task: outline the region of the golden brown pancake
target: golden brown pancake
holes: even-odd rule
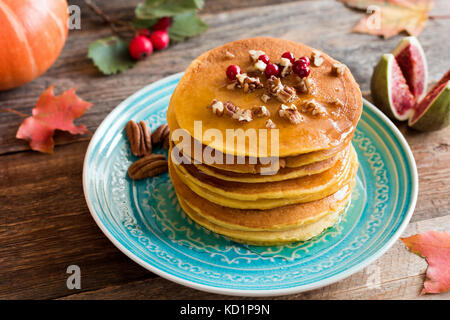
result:
[[[191,63],[176,88],[169,103],[167,118],[171,134],[170,154],[178,155],[183,161],[179,163],[169,156],[169,173],[181,207],[190,218],[206,228],[240,242],[261,245],[273,245],[310,239],[336,223],[350,200],[358,168],[358,159],[351,140],[362,111],[362,97],[359,87],[348,68],[344,67],[342,73],[335,68],[338,62],[324,53],[320,53],[323,60],[320,66],[311,61],[309,76],[303,80],[293,73],[281,74],[278,80],[274,77],[269,81],[265,74],[255,69],[255,61],[251,59],[249,50],[263,50],[273,64],[287,65],[280,59],[283,53],[290,50],[297,58],[314,56],[318,51],[302,44],[280,39],[259,37],[232,42],[204,53]],[[238,76],[241,85],[237,86],[225,76],[229,65],[237,65],[252,78],[243,79],[244,75]],[[271,138],[279,136],[278,144],[271,145]],[[229,129],[234,130],[235,139],[229,139]],[[263,87],[251,87],[260,80]],[[260,51],[252,58],[257,60]],[[266,175],[270,166],[272,174]]]
[[[316,192],[312,192],[307,188],[303,188],[304,193],[295,195],[287,193],[285,194],[291,197],[285,197],[275,198],[271,193],[264,193],[265,196],[269,195],[272,198],[260,198],[256,200],[242,200],[247,195],[241,194],[232,194],[233,198],[226,195],[222,192],[213,191],[209,186],[205,187],[194,182],[180,170],[178,166],[175,166],[169,161],[169,168],[176,173],[178,177],[185,185],[202,198],[222,206],[240,209],[259,209],[263,210],[276,208],[293,204],[304,203],[321,199],[330,195],[336,192],[354,179],[358,168],[356,160],[347,169],[340,178],[325,186],[321,186],[317,187]],[[255,195],[250,195],[250,197],[260,196],[260,193]],[[278,193],[279,196],[283,196],[283,193]]]
[[[296,168],[314,163],[315,162],[326,160],[336,156],[347,147],[350,143],[353,133],[347,137],[343,143],[335,147],[328,149],[302,154],[296,156],[282,157],[278,163],[281,167]],[[262,161],[258,158],[254,158],[252,163],[249,157],[245,157],[244,162],[239,164],[237,161],[237,157],[233,157],[231,164],[227,164],[225,160],[226,156],[218,151],[214,151],[221,155],[222,163],[213,163],[209,165],[221,170],[239,173],[248,173],[255,174],[260,173],[262,167],[268,167],[267,161]],[[170,104],[167,113],[167,120],[171,132],[180,128],[176,121],[172,106]],[[199,164],[203,162],[202,156],[196,156],[194,149],[194,144],[199,142],[194,140],[191,136],[190,146],[191,146],[189,154],[182,154],[193,162],[195,158]],[[201,145],[201,153],[202,155],[206,147],[205,145]],[[174,143],[178,143],[181,141],[177,141]]]
[[[202,130],[217,129],[226,137],[226,129],[265,129],[265,118],[257,118],[247,123],[242,123],[228,117],[218,117],[206,108],[214,98],[221,101],[231,101],[243,110],[262,105],[260,98],[264,89],[259,89],[251,93],[243,94],[241,90],[230,90],[226,88],[228,81],[225,75],[226,68],[232,64],[239,65],[244,72],[250,67],[249,50],[263,50],[274,62],[279,61],[285,51],[293,52],[296,57],[311,56],[313,49],[305,45],[286,40],[262,37],[235,41],[206,52],[193,61],[184,74],[172,96],[170,103],[179,126],[188,131],[190,135],[202,143],[224,153],[246,156],[259,157],[259,149],[250,151],[248,139],[240,146],[231,141],[227,144],[219,139],[212,141],[194,135],[194,121],[202,121]],[[311,73],[309,77],[315,84],[318,89],[314,95],[300,93],[294,102],[299,108],[303,101],[314,99],[323,105],[328,113],[327,117],[319,117],[304,115],[304,121],[294,125],[279,116],[280,103],[274,99],[267,101],[266,105],[279,132],[279,156],[284,157],[333,148],[342,144],[345,139],[353,133],[362,111],[362,98],[360,90],[350,71],[346,67],[343,76],[337,76],[332,73],[333,66],[337,61],[322,52],[324,63],[319,67],[311,67]],[[288,85],[293,85],[294,75],[282,79]],[[343,104],[336,104],[337,98]],[[267,81],[261,76],[263,84]]]
[[[228,237],[234,241],[248,244],[269,246],[274,245],[280,245],[291,242],[308,240],[318,235],[328,228],[335,224],[344,210],[330,213],[311,223],[287,230],[279,231],[243,231],[234,229],[230,229],[214,223],[206,219],[199,214],[185,202],[181,199],[179,199],[180,205],[185,213],[193,220],[202,226],[212,231]]]
[[[308,176],[326,171],[335,165],[338,159],[343,155],[339,154],[328,159],[320,161],[307,165],[295,168],[280,168],[277,173],[268,175],[245,173],[239,173],[218,169],[213,166],[205,165],[201,164],[195,165],[198,170],[208,175],[222,180],[240,182],[248,183],[269,182],[286,180],[301,177]]]
[[[192,208],[206,219],[214,223],[231,229],[249,231],[274,231],[287,230],[311,223],[331,213],[341,211],[349,201],[351,192],[351,184],[346,185],[334,194],[316,201],[279,207],[273,209],[263,210],[246,210],[224,207],[209,201],[201,197],[187,187],[182,181],[172,167],[169,167],[169,172],[178,197],[188,204]]]
[[[321,192],[345,179],[357,161],[355,152],[352,148],[345,156],[338,160],[332,168],[319,174],[269,183],[245,183],[222,180],[205,174],[200,171],[193,165],[184,165],[176,166],[176,170],[182,174],[183,181],[185,177],[189,181],[188,186],[192,183],[223,196],[235,199],[250,201],[254,201],[262,199],[295,198],[308,194],[316,194]]]

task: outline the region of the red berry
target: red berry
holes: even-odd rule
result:
[[[129,50],[130,54],[134,59],[138,60],[143,59],[150,55],[153,51],[153,46],[151,41],[146,37],[142,35],[137,35],[139,36],[134,37],[130,43],[129,46]]]
[[[149,30],[147,29],[142,29],[138,30],[138,35],[147,36],[145,37],[150,37],[150,33],[151,34]]]
[[[270,63],[266,66],[265,73],[265,74],[268,78],[272,76],[278,76],[279,74],[279,67],[275,64]]]
[[[161,50],[166,48],[169,44],[170,40],[169,36],[167,32],[162,30],[158,30],[156,31],[155,31],[151,34],[150,39],[152,43],[156,50]]]
[[[270,61],[269,57],[265,54],[261,55],[260,55],[258,59],[259,60],[260,60],[266,64],[269,64],[270,62]]]
[[[310,64],[310,59],[308,57],[304,56],[300,58],[297,60],[304,62],[302,63],[306,66],[309,66]]]
[[[156,31],[157,30],[166,30],[169,28],[172,21],[173,20],[169,17],[162,17],[164,18],[160,18],[156,24],[152,27],[152,30]]]
[[[310,68],[307,66],[303,66],[299,71],[298,75],[300,78],[304,78],[309,76],[310,72]]]
[[[226,74],[228,78],[228,79],[232,80],[236,80],[236,76],[241,73],[241,70],[239,66],[235,65],[231,65],[227,67]]]
[[[293,53],[289,52],[285,52],[284,54],[283,52],[282,58],[284,58],[289,59],[291,63],[294,63],[295,59],[295,57]]]
[[[293,63],[292,67],[292,71],[296,74],[298,75],[301,69],[306,66],[302,60],[297,60]]]

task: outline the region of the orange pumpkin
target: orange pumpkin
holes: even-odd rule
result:
[[[0,0],[0,90],[4,90],[17,87],[25,84],[40,76],[54,63],[63,48],[68,32],[68,6],[66,0]]]

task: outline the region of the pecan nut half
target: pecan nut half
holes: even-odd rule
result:
[[[279,116],[287,120],[293,124],[297,124],[303,121],[303,117],[302,116],[298,111],[296,106],[295,105],[287,106],[283,104],[282,105],[279,111]]]
[[[152,146],[151,131],[147,124],[143,121],[137,123],[131,119],[127,124],[125,129],[126,131],[127,137],[129,141],[132,154],[138,157],[141,157],[152,153]]]
[[[283,103],[287,103],[292,101],[294,100],[296,96],[296,92],[295,89],[286,85],[284,85],[282,90],[279,91],[276,98],[277,98],[277,100]]]
[[[244,93],[249,93],[254,91],[257,89],[263,88],[263,85],[258,77],[249,77],[245,72],[236,76],[237,80],[236,88],[243,88]]]
[[[138,180],[158,175],[168,170],[168,161],[166,160],[164,155],[158,154],[152,154],[141,158],[133,163],[131,165],[128,169],[128,176],[134,180]]]
[[[233,117],[234,114],[239,111],[239,107],[235,106],[231,101],[226,101],[224,105],[224,113],[229,117]]]
[[[257,106],[252,108],[252,114],[256,117],[268,117],[270,116],[270,112],[267,108],[266,106]]]
[[[283,85],[279,77],[272,76],[267,80],[268,86],[268,92],[279,101],[283,103],[287,103],[292,101],[296,98],[296,93],[295,89],[286,85]]]
[[[328,113],[327,112],[324,106],[313,99],[312,100],[306,101],[303,106],[303,112],[307,112],[314,116],[324,116]]]
[[[157,128],[152,134],[151,136],[152,142],[154,145],[161,146],[165,147],[165,141],[169,139],[170,134],[170,130],[168,125],[167,124],[163,124]]]
[[[213,99],[211,103],[206,107],[211,110],[213,114],[218,115],[216,116],[220,117],[223,115],[224,111],[224,106],[223,102]]]

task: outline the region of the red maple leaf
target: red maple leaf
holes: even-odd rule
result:
[[[25,119],[19,128],[15,138],[28,140],[32,150],[53,154],[54,143],[53,136],[55,130],[69,131],[72,134],[84,134],[90,131],[83,125],[75,126],[73,120],[80,117],[93,105],[76,96],[74,88],[70,89],[59,96],[55,96],[53,90],[53,85],[42,93],[35,107],[32,111],[32,116]]]
[[[450,233],[446,232],[430,231],[423,233],[414,235],[410,237],[401,239],[411,251],[425,258],[428,264],[428,267],[426,273],[426,279],[424,283],[424,288],[421,293],[438,293],[445,292],[450,290]]]

